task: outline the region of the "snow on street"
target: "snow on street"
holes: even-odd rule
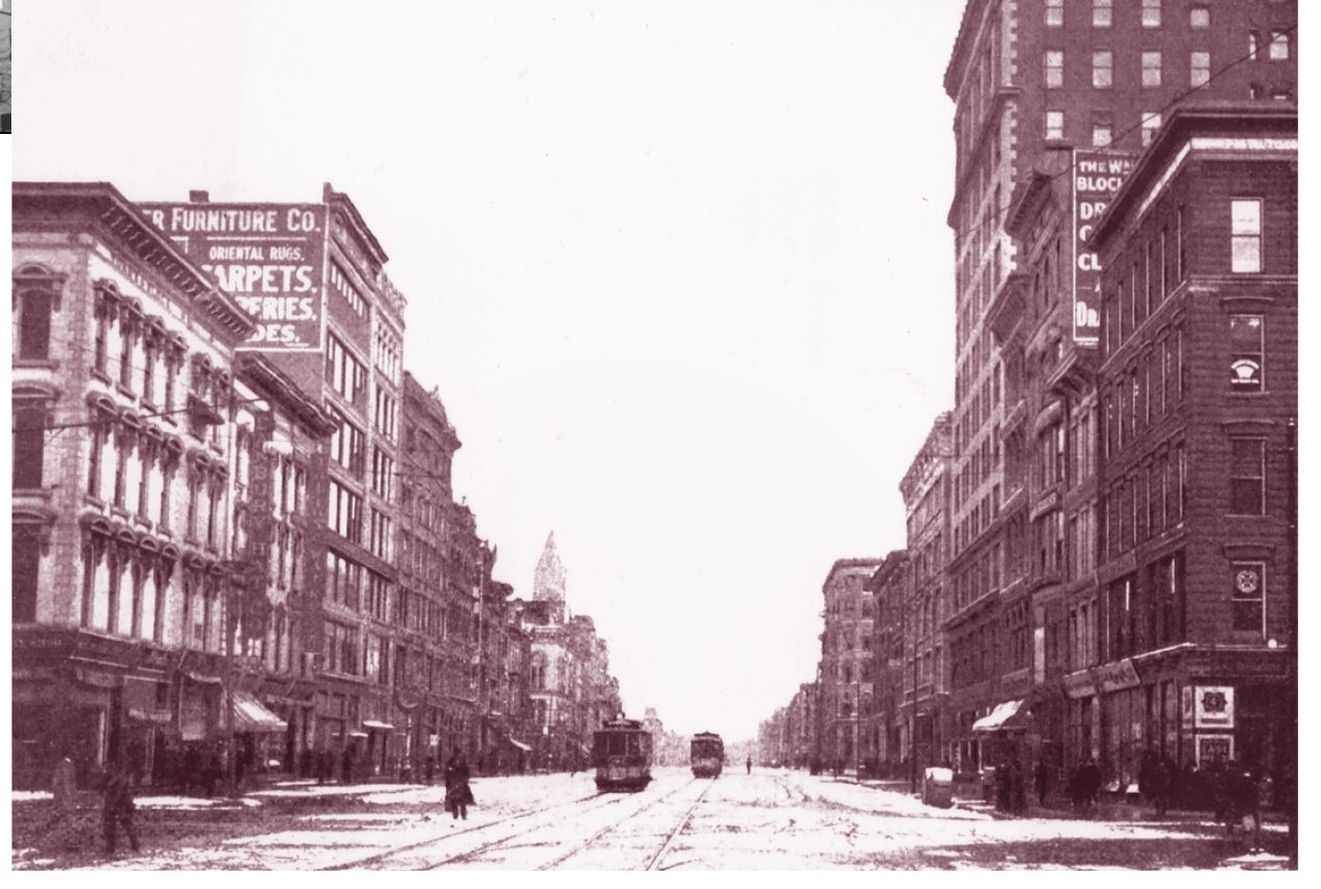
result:
[[[442,809],[443,788],[412,785],[281,786],[215,805],[186,798],[139,798],[144,853],[111,858],[86,853],[71,857],[15,847],[13,867],[148,869],[426,869],[437,868],[578,869],[1023,868],[1273,868],[1283,863],[1267,834],[1267,853],[1250,853],[1241,837],[1226,838],[1218,826],[1194,820],[1129,822],[1055,818],[1000,818],[966,808],[934,809],[903,793],[786,770],[728,771],[716,781],[694,779],[686,769],[658,769],[651,787],[638,794],[596,794],[591,774],[476,778],[472,784],[477,800],[466,821],[455,821]],[[187,830],[177,823],[185,815],[197,821]]]

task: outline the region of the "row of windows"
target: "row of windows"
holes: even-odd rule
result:
[[[1139,18],[1141,26],[1148,29],[1161,28],[1163,23],[1163,7],[1162,0],[1141,0]],[[1097,28],[1111,28],[1114,24],[1114,0],[1092,0],[1091,17],[1091,26]],[[1048,27],[1063,27],[1065,23],[1064,0],[1044,0],[1044,24]],[[1189,9],[1189,26],[1194,29],[1204,29],[1210,27],[1211,15],[1210,7],[1206,5],[1191,5]]]
[[[1168,450],[1161,451],[1142,467],[1114,483],[1102,497],[1105,544],[1111,557],[1116,557],[1144,541],[1154,537],[1183,521],[1187,506],[1186,457],[1184,444],[1180,443]]]
[[[342,296],[348,303],[351,309],[360,317],[365,316],[367,308],[367,302],[360,290],[354,284],[339,264],[333,261],[329,265],[329,277],[332,288]]]

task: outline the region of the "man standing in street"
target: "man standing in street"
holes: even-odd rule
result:
[[[752,762],[752,758],[749,754],[746,760],[746,764],[747,774],[751,773]]]
[[[113,855],[116,851],[118,827],[122,824],[129,839],[133,852],[139,852],[139,841],[133,820],[135,806],[130,778],[120,762],[113,762],[110,767],[103,790],[104,797],[103,808],[103,829],[106,854]]]

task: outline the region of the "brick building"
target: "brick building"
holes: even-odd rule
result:
[[[881,563],[878,559],[837,559],[828,573],[822,587],[824,603],[824,624],[821,640],[820,678],[821,692],[820,712],[821,718],[820,755],[828,763],[849,769],[876,757],[873,644],[874,604],[872,593],[865,588],[865,582]],[[864,720],[872,732],[864,732]]]
[[[1102,507],[1097,608],[1090,614],[1099,667],[1070,675],[1070,744],[1097,752],[1111,781],[1132,782],[1141,751],[1153,747],[1177,761],[1205,768],[1218,758],[1238,758],[1286,778],[1294,729],[1288,657],[1295,644],[1290,601],[1295,601],[1296,555],[1290,528],[1297,494],[1293,431],[1297,415],[1297,111],[1293,104],[1237,102],[1182,107],[1173,117],[1126,181],[1091,238],[1102,259],[1103,332],[1099,373],[1102,457],[1097,481]]]
[[[913,729],[904,748],[906,756],[916,761],[918,769],[951,759],[948,665],[943,626],[950,607],[945,568],[950,535],[949,512],[950,414],[938,415],[927,438],[900,483],[906,514],[908,593],[904,668],[901,675],[902,701],[898,716]]]
[[[1006,561],[1029,546],[1029,518],[1003,515],[1013,480],[1006,477],[1006,429],[1021,421],[1005,398],[1007,364],[991,328],[991,312],[1024,262],[1003,226],[1012,193],[1038,162],[1049,142],[1132,151],[1149,144],[1173,105],[1187,97],[1275,100],[1296,95],[1296,3],[1277,0],[1232,4],[1175,4],[1166,0],[1033,0],[1027,3],[969,0],[944,78],[946,91],[955,102],[955,193],[947,219],[955,234],[956,290],[956,353],[949,581],[954,604],[946,625],[955,659],[977,664],[977,681],[954,691],[955,723],[963,750],[979,755],[979,739],[971,726],[998,710],[1005,719],[1024,688],[1022,645],[1009,640],[1035,636],[1034,607],[1019,594],[1004,598]],[[1019,673],[1003,690],[995,679],[1001,673]],[[1050,261],[1073,261],[1072,250]]]
[[[121,756],[150,781],[159,776],[167,739],[210,743],[222,737],[225,722],[223,684],[230,675],[226,648],[234,441],[227,421],[233,397],[233,349],[254,329],[245,312],[148,223],[116,189],[104,183],[14,183],[13,190],[14,335],[13,376],[14,421],[12,602],[13,620],[14,779],[16,786],[45,786],[59,756],[72,755],[81,781]]]
[[[906,774],[902,767],[910,757],[910,740],[914,735],[909,719],[914,715],[911,706],[905,711],[905,685],[912,689],[911,670],[912,658],[908,656],[911,639],[909,632],[912,575],[909,570],[909,553],[905,550],[894,550],[887,555],[865,583],[872,596],[875,608],[873,659],[873,675],[875,679],[875,704],[880,728],[877,749],[878,768],[891,775]]]

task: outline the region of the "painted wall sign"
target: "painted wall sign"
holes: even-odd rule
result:
[[[150,221],[178,244],[189,259],[211,277],[220,289],[232,295],[258,324],[253,334],[241,347],[265,351],[294,352],[322,350],[325,312],[324,267],[326,248],[326,208],[319,204],[286,204],[148,203],[137,205]]]
[[[1234,728],[1234,688],[1230,686],[1194,686],[1195,726],[1198,728]]]
[[[1073,339],[1079,346],[1094,347],[1098,345],[1101,325],[1100,310],[1100,258],[1086,243],[1095,224],[1133,166],[1134,158],[1132,154],[1100,150],[1075,150],[1073,154],[1073,219],[1074,225],[1073,252]]]

